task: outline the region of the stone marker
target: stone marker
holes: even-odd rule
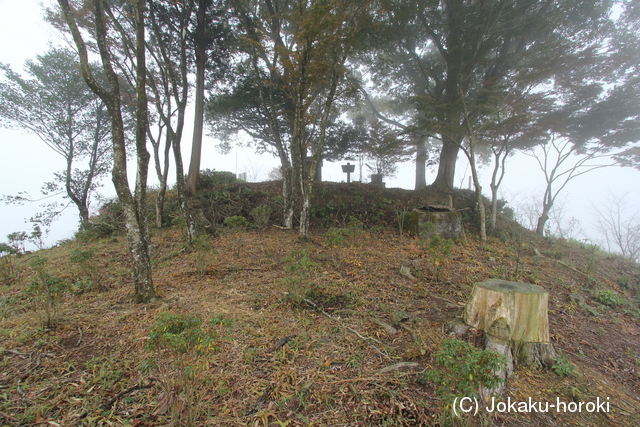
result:
[[[417,209],[410,212],[405,212],[403,218],[405,230],[411,234],[420,236],[422,238],[431,238],[435,235],[450,239],[458,239],[462,232],[462,220],[460,212],[445,210],[421,210]]]

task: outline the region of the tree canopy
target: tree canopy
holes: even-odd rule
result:
[[[90,214],[89,207],[92,195],[99,185],[99,180],[109,172],[112,158],[110,148],[108,119],[105,104],[91,91],[82,78],[79,61],[73,52],[64,48],[54,48],[32,61],[27,61],[25,65],[26,78],[14,71],[6,64],[0,64],[0,69],[4,72],[5,82],[0,83],[0,120],[7,126],[23,128],[38,136],[49,148],[64,159],[66,168],[55,174],[54,180],[46,184],[42,191],[47,195],[60,191],[77,207],[81,223],[88,223]],[[22,201],[22,197],[13,197],[13,201]],[[50,214],[58,213],[55,208]]]

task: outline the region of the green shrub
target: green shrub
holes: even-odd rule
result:
[[[209,323],[213,326],[222,326],[229,327],[234,323],[235,319],[226,318],[225,316],[221,315],[215,315],[210,318]]]
[[[237,182],[235,174],[227,171],[218,171],[207,169],[205,169],[200,171],[198,179],[198,184],[197,186],[198,190],[208,190],[226,188]]]
[[[15,255],[9,254],[0,255],[0,285],[10,285],[16,282],[19,276],[18,271],[15,260]]]
[[[45,267],[47,263],[47,258],[43,257],[37,257],[31,261],[31,267],[36,270],[37,276],[31,283],[27,290],[27,294],[31,295],[37,307],[42,307],[44,326],[48,328],[53,328],[56,324],[60,299],[62,298],[63,293],[69,290],[69,286],[67,282],[54,274],[45,271]]]
[[[92,217],[88,223],[82,224],[79,230],[75,233],[75,238],[80,241],[90,241],[102,238],[108,237],[114,234],[121,234],[125,232],[124,219],[124,212],[116,197],[106,202],[100,207],[98,216]]]
[[[495,373],[507,366],[505,357],[491,350],[481,350],[463,341],[452,339],[442,341],[439,349],[433,355],[436,366],[426,373],[426,379],[435,383],[438,396],[448,404],[452,403],[456,396],[480,397],[479,393],[481,389],[492,389],[499,385],[502,379]]]
[[[310,258],[308,250],[295,250],[290,253],[288,257],[284,260],[285,264],[285,269],[287,276],[281,281],[287,289],[287,293],[286,300],[294,305],[304,305],[304,299],[311,299],[317,291],[317,285],[310,280],[310,276],[313,268],[317,267],[317,263],[313,262]]]
[[[333,228],[328,229],[325,235],[325,240],[326,244],[330,247],[338,247],[343,245],[345,241],[345,236],[344,229],[331,227]]]
[[[620,295],[616,292],[610,289],[604,289],[606,290],[601,290],[597,292],[597,298],[599,302],[607,306],[611,307],[615,307],[621,304],[622,302]]]
[[[195,264],[196,272],[200,275],[206,274],[210,260],[215,257],[215,252],[214,254],[213,248],[209,240],[208,236],[202,235],[194,238],[191,244],[191,249],[195,251]]]
[[[93,290],[95,289],[95,285],[93,281],[88,278],[83,278],[78,280],[74,283],[69,285],[69,289],[72,294],[77,296]]]
[[[209,350],[215,349],[215,345],[213,332],[203,330],[201,327],[202,322],[197,316],[178,314],[174,314],[166,312],[160,314],[152,328],[146,347],[151,350],[163,347],[178,353],[185,353],[189,351],[194,350],[199,353]]]
[[[562,377],[575,377],[580,375],[580,372],[577,366],[567,360],[563,354],[559,354],[557,359],[555,363],[552,368],[556,374]]]
[[[0,257],[3,257],[11,255],[16,255],[20,254],[20,250],[19,249],[7,244],[3,242],[4,243],[0,243]]]
[[[337,228],[333,227],[328,230],[325,234],[326,242],[328,246],[333,247],[341,246],[349,242],[354,245],[358,243],[358,238],[364,234],[364,225],[362,221],[355,217],[351,217],[346,227]]]
[[[68,258],[72,263],[83,264],[93,257],[96,251],[92,248],[83,251],[83,250],[79,248],[74,248]]]
[[[427,251],[432,255],[433,263],[434,278],[436,283],[439,283],[444,268],[446,264],[451,257],[454,244],[452,240],[444,238],[438,235],[433,235],[431,238],[423,240],[423,244]]]
[[[9,242],[9,246],[13,248],[18,253],[25,253],[25,245],[29,237],[27,233],[23,231],[19,232],[13,232],[7,235],[7,238]]]
[[[224,219],[224,225],[232,229],[235,229],[246,228],[250,226],[249,222],[245,217],[236,215],[237,216],[234,216],[228,217]]]
[[[272,215],[272,209],[267,205],[262,205],[253,209],[250,214],[253,219],[255,226],[260,229],[263,229],[267,227],[270,221],[271,213]]]
[[[79,273],[78,288],[81,293],[85,292],[94,287],[93,284],[96,274],[96,269],[91,265],[90,261],[95,255],[95,250],[92,248],[85,250],[80,249],[82,248],[74,248],[70,254],[69,257],[70,262],[78,265],[79,269]]]

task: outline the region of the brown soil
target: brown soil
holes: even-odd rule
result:
[[[154,281],[160,300],[143,306],[128,302],[133,286],[128,276],[126,247],[123,237],[104,239],[90,245],[73,242],[15,260],[19,280],[1,288],[0,353],[0,425],[125,426],[205,425],[228,426],[402,426],[406,425],[587,426],[640,426],[640,327],[638,306],[633,303],[640,277],[639,266],[583,246],[532,239],[495,239],[483,244],[470,235],[454,244],[451,255],[443,255],[426,243],[391,230],[371,232],[353,228],[345,232],[341,241],[322,231],[312,235],[309,242],[301,241],[294,230],[227,231],[193,251],[184,251],[180,230],[153,231]],[[425,372],[435,367],[431,356],[445,338],[444,324],[460,315],[474,282],[493,277],[539,284],[550,292],[550,328],[555,349],[578,367],[580,374],[563,378],[550,369],[518,369],[508,382],[502,401],[592,402],[609,398],[609,413],[507,413],[452,419],[432,384],[424,380]],[[46,255],[48,272],[75,283],[81,273],[78,265],[67,262],[72,249],[94,247],[95,255],[88,261],[95,288],[83,293],[62,293],[52,329],[43,329],[43,309],[26,290],[36,277],[30,263],[35,256]],[[182,354],[165,348],[148,349],[146,345],[159,315],[164,312],[198,316],[214,343]],[[619,304],[610,305],[601,290],[615,291],[621,298]],[[381,373],[383,368],[403,361],[417,364]],[[398,273],[402,265],[410,267],[415,281]],[[394,327],[398,332],[390,334],[371,317]],[[570,301],[570,293],[584,296],[584,305]]]

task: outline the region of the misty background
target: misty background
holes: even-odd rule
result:
[[[597,228],[598,210],[603,211],[622,199],[628,222],[640,212],[640,171],[615,165],[593,171],[570,182],[560,196],[549,225],[553,231],[558,221],[568,237],[587,240],[599,244],[607,249],[604,238]],[[0,195],[15,195],[23,191],[38,200],[43,182],[52,180],[54,172],[64,168],[64,160],[52,151],[36,136],[24,130],[0,128]],[[42,3],[35,1],[18,2],[7,0],[0,0],[3,12],[0,16],[0,62],[10,64],[14,71],[22,72],[25,61],[44,53],[51,46],[68,45],[67,41],[42,19]],[[500,191],[501,196],[515,212],[521,223],[529,227],[526,219],[534,214],[533,210],[540,205],[545,183],[543,173],[534,159],[521,154],[517,154],[508,160],[505,180]],[[255,154],[253,148],[235,147],[227,154],[221,154],[216,148],[217,140],[205,135],[201,168],[245,174],[248,182],[267,180],[270,172],[279,166],[279,160],[268,155]],[[20,206],[0,204],[0,241],[6,241],[7,234],[17,231],[31,231],[29,219],[40,210],[39,201]],[[70,206],[53,225],[46,239],[47,246],[59,240],[72,237],[78,226],[76,207]],[[387,187],[413,189],[415,180],[415,162],[400,163],[396,177],[384,179]],[[340,168],[345,162],[325,162],[322,173],[325,181],[346,182],[346,176]],[[458,159],[455,183],[458,188],[469,188],[470,167],[462,154]],[[115,197],[115,192],[109,179],[104,179],[99,193],[106,198]],[[489,189],[490,165],[480,165],[482,188]],[[192,116],[188,116],[184,135],[185,141],[190,141],[192,129]],[[190,144],[183,143],[183,159],[189,159]],[[434,181],[435,169],[427,169],[427,183]],[[93,199],[92,214],[96,213],[100,202]],[[156,185],[155,173],[150,173],[149,185]],[[357,168],[351,180],[360,180]],[[366,171],[362,181],[370,182]]]

